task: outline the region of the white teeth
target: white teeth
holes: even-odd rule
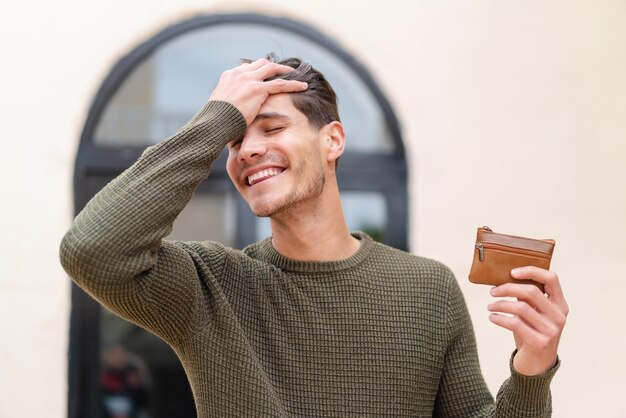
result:
[[[272,177],[277,175],[281,173],[281,171],[277,169],[273,168],[269,168],[269,169],[262,170],[250,176],[248,176],[248,183],[251,185],[255,181],[261,178],[270,176]]]

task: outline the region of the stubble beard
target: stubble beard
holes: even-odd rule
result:
[[[267,207],[258,208],[254,213],[257,217],[271,217],[275,219],[285,220],[294,217],[299,217],[306,215],[302,209],[305,204],[313,199],[317,198],[322,192],[326,181],[325,168],[320,160],[312,179],[308,184],[304,190],[298,187],[293,190],[286,196],[279,201]],[[297,170],[295,170],[293,174],[295,178],[300,178],[305,171],[305,167],[301,167]]]

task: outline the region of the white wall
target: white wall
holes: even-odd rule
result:
[[[0,417],[66,417],[69,283],[57,260],[58,242],[72,219],[71,186],[72,166],[80,131],[94,93],[113,64],[130,49],[164,27],[201,12],[251,10],[288,16],[311,24],[338,41],[368,67],[390,99],[400,119],[410,155],[412,212],[411,237],[414,252],[445,261],[459,275],[474,320],[483,369],[494,393],[506,375],[513,338],[487,321],[487,288],[466,284],[476,226],[485,224],[504,232],[557,239],[554,268],[560,275],[572,310],[560,348],[563,365],[553,383],[555,417],[625,417],[626,331],[623,323],[626,259],[626,8],[624,1],[571,1],[541,2],[492,0],[419,2],[392,0],[384,2],[259,0],[246,3],[187,1],[85,2],[66,0],[59,2],[0,2],[0,116],[0,135],[5,151],[0,173],[4,197],[0,206],[4,238],[0,245]]]

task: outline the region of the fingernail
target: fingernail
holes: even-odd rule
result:
[[[518,268],[514,269],[511,272],[512,275],[515,276],[519,275],[522,271],[522,269]]]
[[[494,287],[490,289],[490,293],[491,295],[495,295],[496,293],[496,288]]]

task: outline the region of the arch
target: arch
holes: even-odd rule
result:
[[[92,103],[81,134],[74,172],[74,204],[76,215],[99,189],[133,163],[140,155],[147,144],[120,144],[106,147],[96,141],[97,129],[115,95],[140,66],[157,53],[165,45],[187,35],[211,28],[226,28],[235,25],[258,25],[285,31],[305,39],[318,46],[353,74],[372,96],[384,121],[384,126],[392,145],[389,152],[364,151],[360,150],[348,151],[342,158],[338,174],[339,185],[346,205],[355,207],[362,214],[364,207],[370,212],[383,213],[384,221],[384,231],[378,239],[397,248],[407,249],[408,227],[407,168],[399,123],[388,101],[366,68],[336,42],[310,26],[293,20],[256,14],[241,13],[200,16],[170,26],[134,48],[114,65],[100,87]],[[100,416],[98,379],[101,337],[100,327],[104,317],[98,304],[74,285],[72,289],[72,305],[70,329],[69,392],[69,417]],[[258,239],[263,230],[242,199],[235,198],[235,228],[233,244],[242,247]],[[229,193],[234,191],[224,167],[225,155],[214,164],[210,177],[198,187],[198,194]]]

